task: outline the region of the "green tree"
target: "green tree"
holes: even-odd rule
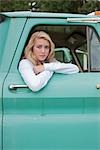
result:
[[[59,12],[76,13],[88,13],[96,10],[100,10],[100,1],[96,0],[5,0],[0,0],[0,10],[3,11],[13,11],[26,10],[30,10],[31,7],[34,7],[36,12],[36,10],[38,11],[55,12]],[[30,5],[29,7],[29,3],[34,3],[34,1],[36,2],[36,5],[34,6]]]
[[[14,11],[25,10],[29,10],[29,4],[28,6],[29,2],[28,0],[25,1],[21,0],[1,0],[0,3],[0,11]]]
[[[100,1],[94,0],[88,0],[90,1],[86,1],[85,4],[84,2],[82,6],[78,8],[78,12],[84,13],[88,13],[98,10],[100,10]]]
[[[47,11],[52,12],[69,12],[76,13],[78,11],[78,7],[81,5],[81,1],[77,0],[50,0],[52,1],[48,0],[37,0],[37,4],[39,8],[40,11],[44,11],[49,12]]]

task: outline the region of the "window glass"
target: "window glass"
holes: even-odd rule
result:
[[[90,40],[90,49],[91,63],[91,71],[100,71],[100,39],[97,35],[95,31],[91,28],[89,28]]]

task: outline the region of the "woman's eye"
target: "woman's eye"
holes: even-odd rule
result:
[[[49,46],[45,46],[45,49],[49,49]]]
[[[38,45],[37,48],[41,49],[42,47],[42,45]]]
[[[47,46],[39,45],[36,47],[39,49],[45,48],[44,49],[48,50],[49,48],[48,44]]]

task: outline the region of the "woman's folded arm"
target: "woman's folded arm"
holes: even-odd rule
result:
[[[53,71],[57,73],[69,74],[78,73],[79,72],[79,68],[75,65],[70,63],[63,63],[56,61],[58,62],[44,63],[44,66],[45,70],[49,71]]]
[[[48,71],[46,70],[36,75],[34,72],[34,68],[32,64],[27,60],[24,60],[23,58],[19,64],[19,71],[24,81],[28,86],[31,90],[35,92],[36,91],[38,91],[45,86],[51,77],[52,77],[53,73],[52,71]]]

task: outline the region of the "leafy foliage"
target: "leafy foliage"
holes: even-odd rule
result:
[[[96,0],[1,0],[0,3],[0,10],[3,11],[13,11],[26,10],[30,10],[33,6],[34,8],[33,10],[37,11],[54,12],[63,12],[80,13],[88,13],[96,10],[100,10],[100,1]],[[32,6],[32,4],[35,2],[36,2],[36,5]],[[29,5],[30,3],[31,5]]]

